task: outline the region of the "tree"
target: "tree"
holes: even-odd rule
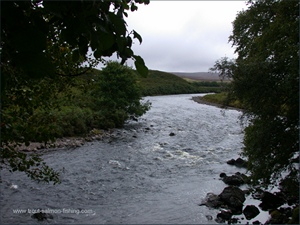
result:
[[[1,65],[4,66],[22,69],[23,73],[30,77],[52,75],[59,73],[61,75],[77,75],[72,74],[68,71],[62,71],[63,64],[70,64],[68,70],[74,69],[74,65],[83,68],[75,64],[88,60],[89,49],[97,60],[101,60],[103,56],[111,56],[115,51],[121,59],[123,64],[128,58],[134,58],[137,69],[141,74],[146,74],[147,70],[141,57],[135,55],[131,49],[133,41],[132,37],[138,39],[141,44],[142,37],[135,31],[127,32],[126,23],[123,17],[128,15],[126,11],[129,10],[134,11],[138,9],[135,3],[141,3],[148,4],[149,0],[136,0],[92,1],[75,1],[71,3],[68,1],[53,1],[29,0],[27,1],[2,1],[1,4]],[[54,52],[61,51],[59,56]]]
[[[210,68],[210,71],[218,73],[222,80],[228,79],[232,79],[233,75],[233,72],[236,65],[235,63],[235,59],[229,59],[230,58],[226,57],[227,56],[223,57],[219,60],[217,60],[212,68]]]
[[[142,38],[135,30],[128,32],[124,18],[128,16],[127,11],[134,11],[138,9],[137,4],[148,4],[150,0],[76,1],[62,1],[28,0],[26,1],[1,1],[1,128],[1,140],[0,159],[1,167],[7,167],[12,171],[20,171],[24,172],[33,179],[40,181],[48,181],[59,182],[59,174],[44,163],[40,157],[18,151],[16,147],[24,142],[27,146],[32,139],[30,130],[24,128],[23,124],[30,118],[37,107],[50,107],[52,99],[72,82],[71,77],[80,75],[86,72],[100,61],[102,61],[104,56],[110,56],[116,52],[123,65],[127,59],[133,58],[138,72],[143,75],[147,74],[148,70],[140,56],[134,54],[132,50],[133,39],[137,39],[141,44]],[[47,142],[52,138],[46,130],[42,130],[37,140]]]
[[[120,65],[118,62],[109,62],[105,68],[104,68],[99,76],[99,80],[95,83],[96,87],[92,94],[94,97],[94,110],[99,112],[104,119],[106,123],[110,123],[112,127],[122,127],[127,119],[139,117],[145,113],[150,107],[150,102],[141,103],[141,94],[140,89],[137,82],[137,75],[135,71],[128,67]]]
[[[242,103],[250,120],[250,125],[245,129],[244,148],[244,155],[248,157],[249,161],[249,168],[255,181],[259,181],[267,185],[282,179],[282,172],[288,172],[288,177],[298,183],[299,170],[295,165],[299,160],[299,1],[269,0],[262,1],[249,1],[250,5],[248,9],[239,13],[233,23],[233,31],[229,39],[236,48],[236,52],[238,56],[233,72],[232,92]]]

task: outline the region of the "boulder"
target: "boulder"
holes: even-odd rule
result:
[[[228,220],[228,224],[236,224],[240,223],[239,220],[239,218],[232,218]]]
[[[227,161],[227,164],[231,165],[235,165],[235,161],[237,160],[234,159],[230,159],[232,160]]]
[[[245,216],[247,220],[249,220],[257,216],[260,212],[258,208],[256,206],[252,205],[248,205],[244,208],[243,213]]]
[[[221,173],[220,176],[222,180],[225,184],[237,186],[239,186],[245,183],[244,179],[242,177],[239,173],[235,173],[237,174],[231,176],[227,176],[225,173]]]
[[[228,161],[227,160],[227,164],[236,166],[237,167],[243,168],[247,168],[247,161],[240,158],[235,159],[237,160],[233,159],[232,159]]]
[[[284,204],[284,199],[280,196],[278,196],[267,191],[263,193],[261,197],[261,201],[262,201],[260,205],[259,206],[261,209],[265,211],[275,209],[283,204]]]
[[[172,132],[168,135],[171,136],[175,136],[175,133]]]
[[[237,187],[233,186],[228,186],[230,187],[226,187],[219,196],[220,200],[225,203],[232,212],[233,214],[237,215],[242,213],[243,206],[243,202],[246,200],[245,195],[243,191]]]
[[[221,212],[217,214],[217,218],[219,218],[223,220],[227,220],[231,219],[232,215],[233,215],[231,211],[227,211],[223,210]]]
[[[206,215],[207,220],[209,221],[213,220],[213,217],[210,215]]]
[[[235,166],[240,167],[248,168],[247,167],[247,161],[244,160],[240,158],[237,158],[235,162]]]
[[[203,203],[199,204],[200,206],[204,205],[211,208],[217,208],[223,205],[223,203],[218,195],[212,193],[208,193],[205,198],[202,202]]]
[[[225,224],[226,220],[228,224],[237,224],[238,222],[238,218],[232,218],[232,214],[233,215],[230,211],[226,211],[222,210],[221,212],[217,214],[217,216],[215,220],[217,223],[221,223]]]

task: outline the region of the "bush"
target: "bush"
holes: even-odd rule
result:
[[[92,93],[94,100],[94,106],[93,110],[98,112],[98,116],[102,117],[106,122],[108,126],[122,127],[125,121],[131,117],[138,117],[142,115],[150,108],[150,102],[142,103],[140,102],[141,98],[141,94],[140,89],[137,83],[137,74],[129,67],[120,65],[118,62],[109,62],[100,75],[95,88]]]
[[[33,141],[39,141],[39,136],[47,134],[54,137],[73,136],[86,134],[92,126],[93,122],[93,113],[91,109],[87,108],[81,108],[74,106],[63,106],[58,109],[53,109],[49,111],[37,111],[30,119],[30,127],[36,127],[36,129],[32,131],[32,136],[34,137]]]

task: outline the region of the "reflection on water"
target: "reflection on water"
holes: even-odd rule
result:
[[[36,219],[31,218],[31,210],[48,210],[54,218],[48,219],[47,223],[60,224],[76,223],[80,224],[129,223],[195,223],[199,224],[216,222],[208,219],[218,212],[198,205],[208,192],[220,193],[225,186],[219,179],[219,174],[223,172],[230,174],[235,173],[237,169],[226,164],[227,160],[238,157],[242,146],[243,133],[239,121],[240,112],[233,110],[227,110],[222,114],[221,109],[211,106],[198,104],[191,100],[192,95],[176,95],[169,96],[146,97],[152,102],[152,109],[137,122],[128,123],[124,129],[116,129],[110,138],[106,140],[88,143],[81,147],[74,149],[63,149],[45,152],[43,157],[50,166],[63,171],[61,175],[62,184],[54,186],[47,184],[37,184],[20,173],[11,174],[6,171],[2,171],[1,196],[1,223],[15,223],[20,224],[37,223]],[[25,212],[16,212],[17,209]]]

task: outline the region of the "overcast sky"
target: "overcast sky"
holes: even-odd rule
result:
[[[132,13],[125,19],[127,23],[129,32],[133,29],[137,31],[143,38],[143,42],[140,46],[138,40],[134,41],[133,49],[136,54],[143,57],[148,68],[158,70],[170,72],[208,72],[209,68],[213,66],[215,61],[226,55],[230,58],[234,57],[234,50],[228,42],[228,38],[232,30],[232,24],[237,14],[237,12],[247,8],[245,1],[150,1],[150,5],[138,5],[138,10]],[[132,63],[128,62],[129,66]]]

